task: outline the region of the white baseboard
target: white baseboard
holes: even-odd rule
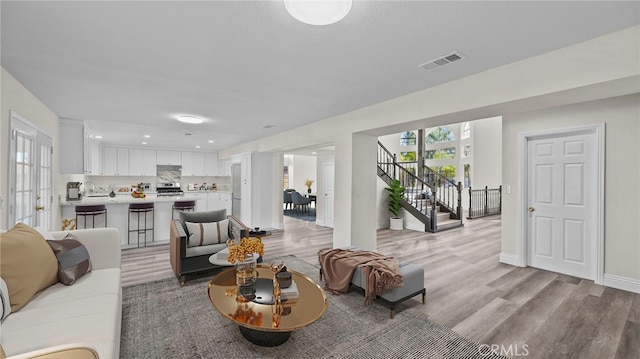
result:
[[[516,255],[507,253],[500,253],[499,261],[502,263],[520,267],[523,267],[522,261],[520,257]]]
[[[636,293],[640,293],[640,280],[636,279],[629,278],[605,273],[604,276],[603,285],[609,287],[615,288]]]

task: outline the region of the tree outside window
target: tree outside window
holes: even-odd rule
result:
[[[440,149],[432,150],[426,150],[425,153],[425,159],[433,160],[442,159],[451,159],[455,158],[456,153],[456,149],[455,147],[451,147],[449,148]]]
[[[470,178],[470,164],[464,164],[464,187],[467,188],[471,187]]]
[[[426,144],[432,144],[446,142],[451,142],[456,140],[455,135],[449,128],[445,127],[439,127],[432,130],[426,135],[425,140]]]
[[[417,144],[417,140],[416,135],[413,131],[407,131],[401,134],[400,145],[403,146],[414,146]]]
[[[407,152],[400,152],[400,162],[415,162],[417,157],[416,152],[417,151],[409,151]]]

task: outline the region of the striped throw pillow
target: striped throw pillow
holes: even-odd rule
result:
[[[216,222],[202,223],[185,222],[189,233],[189,236],[187,244],[188,247],[192,247],[216,244],[225,243],[229,237],[228,233],[229,219]]]

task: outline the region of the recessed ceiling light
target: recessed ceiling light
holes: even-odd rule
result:
[[[197,145],[196,144],[195,148],[201,148],[201,146]]]
[[[314,151],[315,152],[311,152],[311,154],[315,155],[318,153]]]
[[[177,117],[177,120],[184,123],[195,124],[199,124],[203,122],[204,121],[200,118],[194,116],[186,115],[182,115]]]
[[[208,143],[214,143],[214,140],[208,140]]]
[[[141,142],[141,144],[145,145],[148,143],[146,142]]]
[[[152,136],[148,135],[145,134],[144,136],[145,138],[149,138]]]
[[[97,135],[93,138],[100,139],[104,138],[100,135]]]

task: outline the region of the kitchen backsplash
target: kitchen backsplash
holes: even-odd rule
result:
[[[84,184],[91,181],[95,186],[97,191],[103,191],[108,192],[112,188],[117,191],[118,188],[125,187],[131,187],[131,185],[139,183],[150,183],[151,187],[149,191],[156,191],[157,176],[85,176],[85,181],[79,180],[84,183],[82,188],[84,191]],[[181,181],[181,187],[183,191],[188,191],[188,184],[197,183],[199,187],[201,184],[206,183],[209,187],[215,183],[218,191],[227,191],[231,190],[231,177],[227,176],[214,176],[210,177],[198,176],[182,176]]]

